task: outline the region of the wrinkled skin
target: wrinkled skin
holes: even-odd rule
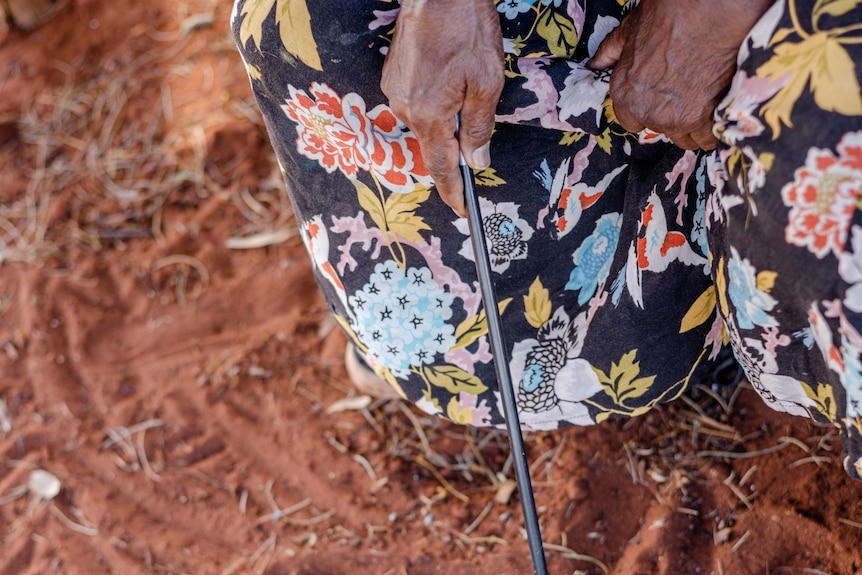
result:
[[[443,200],[459,215],[466,215],[458,161],[459,149],[472,169],[483,169],[490,164],[488,145],[494,122],[494,112],[503,86],[504,70],[500,24],[493,0],[403,0],[393,40],[384,66],[381,86],[395,114],[409,126],[420,142],[425,163]],[[666,134],[675,144],[686,149],[713,149],[717,143],[713,134],[713,112],[733,77],[738,49],[750,29],[771,4],[773,0],[643,0],[604,41],[588,65],[595,70],[614,68],[609,89],[618,121],[628,131],[637,132],[645,128]],[[460,111],[462,123],[458,139],[455,135],[455,117]]]
[[[618,121],[629,132],[638,132],[645,128],[665,134],[677,145],[686,149],[713,149],[717,143],[713,133],[713,112],[730,83],[735,70],[737,53],[746,35],[771,4],[772,0],[643,0],[602,43],[588,65],[595,70],[614,68],[610,83],[610,94]]]
[[[484,169],[490,165],[489,143],[494,123],[494,114],[504,82],[502,39],[498,13],[492,0],[403,0],[393,40],[384,65],[381,86],[394,113],[408,125],[419,141],[426,166],[442,199],[460,216],[466,214],[459,166],[459,149],[472,169]],[[456,139],[456,116],[461,113],[460,133]]]

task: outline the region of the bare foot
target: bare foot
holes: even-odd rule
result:
[[[62,0],[0,0],[0,19],[11,24],[24,31],[30,31],[42,25],[55,15],[63,5]]]
[[[398,399],[401,397],[394,388],[382,379],[372,370],[360,362],[356,355],[354,345],[350,342],[345,351],[345,367],[352,384],[361,392],[376,398],[385,399]]]

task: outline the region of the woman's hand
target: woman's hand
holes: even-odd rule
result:
[[[614,67],[610,83],[610,93],[617,119],[627,131],[635,133],[645,128],[665,134],[677,145],[686,149],[713,149],[717,143],[712,132],[714,111],[735,73],[737,53],[746,35],[771,4],[773,0],[643,0],[602,43],[589,64],[590,68],[598,70]]]
[[[504,81],[502,38],[498,15],[492,0],[402,0],[393,40],[384,65],[381,86],[394,113],[407,124],[419,141],[426,166],[444,202],[460,215],[466,215],[459,165],[459,149],[472,169],[484,169],[490,165],[489,144],[496,108]],[[455,137],[455,117],[460,111],[461,117],[459,136]]]

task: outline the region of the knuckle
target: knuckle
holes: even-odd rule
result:
[[[440,172],[432,176],[436,185],[446,188],[450,187],[453,183],[454,179],[450,171],[446,170],[441,170]]]
[[[478,77],[478,93],[483,96],[496,96],[503,88],[505,80],[504,72],[502,66],[498,67],[494,66]]]
[[[439,151],[432,148],[432,149],[425,159],[426,165],[429,171],[436,180],[441,179],[447,179],[451,177],[451,171],[453,167],[453,163],[448,154]]]
[[[425,140],[420,142],[424,162],[429,173],[436,181],[440,178],[445,178],[449,177],[453,167],[457,165],[457,157],[454,162],[448,150],[440,146],[438,142]]]
[[[482,118],[487,121],[472,122],[468,125],[463,126],[462,134],[461,135],[464,140],[475,143],[483,143],[489,140],[494,126],[493,115],[489,118]]]
[[[429,131],[440,121],[440,116],[432,111],[430,106],[426,105],[414,99],[404,104],[408,110],[414,126],[414,130],[419,130],[424,132]]]

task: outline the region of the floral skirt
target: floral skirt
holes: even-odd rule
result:
[[[496,0],[504,37],[506,82],[491,143],[492,167],[475,173],[522,424],[533,430],[592,424],[612,417],[635,416],[680,395],[697,374],[709,369],[722,347],[729,344],[754,388],[772,408],[832,424],[842,433],[845,467],[852,476],[862,476],[862,109],[859,80],[862,45],[858,41],[862,7],[853,2],[777,1],[740,47],[738,72],[716,113],[719,147],[710,153],[682,151],[657,132],[629,134],[616,123],[608,93],[609,73],[591,72],[582,64],[632,7],[614,0]],[[318,0],[276,5],[275,0],[236,0],[232,27],[289,190],[320,289],[363,360],[405,397],[425,411],[473,426],[499,426],[503,417],[466,223],[436,197],[415,137],[389,110],[378,85],[399,8],[390,0]]]

